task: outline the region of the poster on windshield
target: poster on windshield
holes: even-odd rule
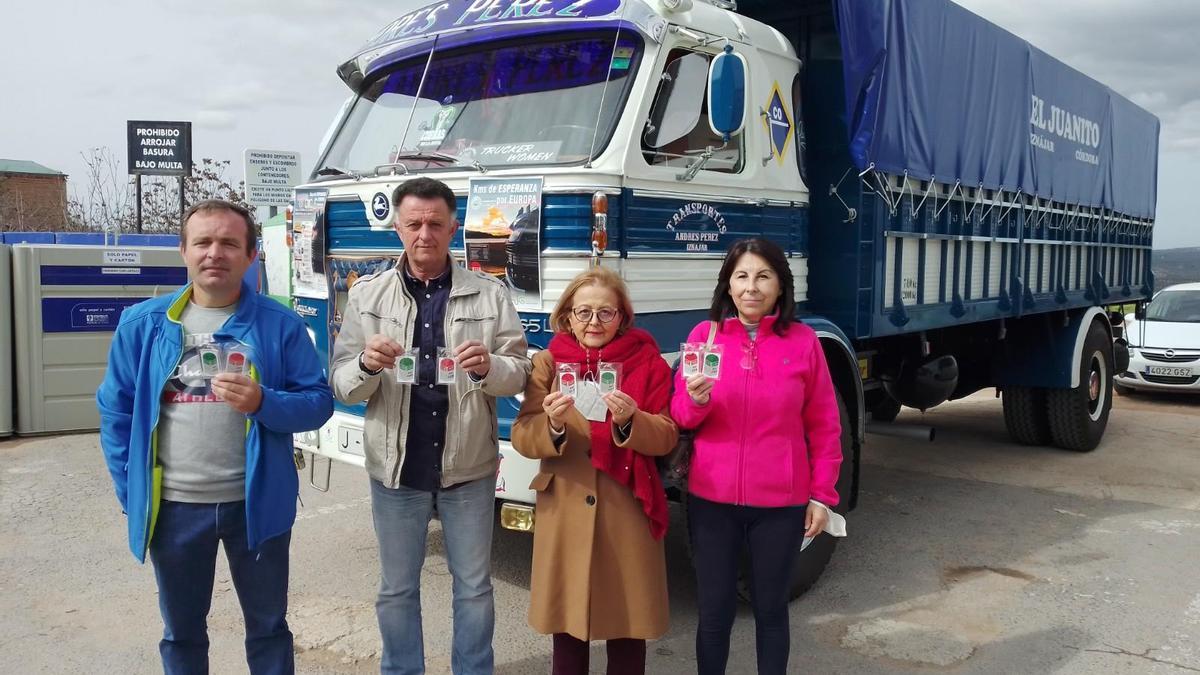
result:
[[[328,345],[335,345],[344,321],[344,313],[350,290],[362,277],[386,271],[396,264],[397,258],[393,256],[361,256],[329,255],[326,260],[326,274],[329,297],[328,306],[332,313],[327,323],[328,337]]]
[[[292,230],[290,234],[292,254],[292,284],[294,294],[301,297],[323,299],[328,297],[328,291],[324,264],[325,258],[323,228],[320,221],[324,210],[327,192],[323,190],[296,190],[293,205]]]
[[[465,257],[467,268],[494,276],[508,286],[518,309],[541,309],[540,222],[542,179],[538,178],[474,178],[470,180],[464,228]]]

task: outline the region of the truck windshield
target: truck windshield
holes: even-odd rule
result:
[[[378,166],[399,163],[423,169],[579,163],[600,152],[608,142],[632,81],[641,50],[641,41],[634,32],[595,31],[497,44],[489,43],[418,55],[381,70],[363,83],[362,89],[319,167],[318,172],[372,175]]]

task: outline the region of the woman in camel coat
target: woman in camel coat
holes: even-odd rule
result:
[[[548,349],[536,355],[524,402],[513,428],[513,445],[522,455],[541,460],[540,471],[529,486],[537,493],[529,623],[537,632],[554,635],[553,674],[588,673],[588,641],[607,640],[608,673],[636,674],[645,672],[645,640],[661,637],[667,631],[669,610],[663,541],[668,519],[666,499],[653,458],[673,449],[679,432],[667,413],[671,373],[649,333],[632,326],[632,307],[623,281],[610,270],[595,268],[577,276],[564,292],[550,319],[556,333]],[[600,362],[621,363],[619,388],[591,406],[586,392]],[[577,363],[580,375],[576,399],[559,393],[557,363]],[[591,422],[579,409],[592,409]]]

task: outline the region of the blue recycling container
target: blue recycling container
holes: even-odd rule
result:
[[[105,245],[105,238],[103,233],[89,232],[61,232],[54,235],[54,243],[58,244],[73,245]]]
[[[3,244],[13,245],[23,243],[32,244],[51,244],[55,243],[55,233],[51,232],[6,232],[1,235]]]

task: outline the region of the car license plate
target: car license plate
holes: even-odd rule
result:
[[[1192,368],[1188,367],[1156,366],[1147,366],[1145,373],[1151,375],[1177,377],[1191,377],[1193,374]]]

